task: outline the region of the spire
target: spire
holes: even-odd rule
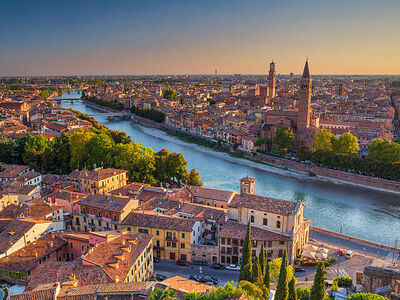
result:
[[[302,78],[310,78],[310,76],[308,64],[308,60],[307,58],[303,72]]]

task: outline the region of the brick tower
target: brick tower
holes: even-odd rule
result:
[[[311,112],[311,106],[312,84],[312,80],[310,76],[308,64],[308,60],[307,59],[303,72],[302,77],[300,81],[300,86],[298,106],[297,121],[297,132],[301,133],[305,133],[310,126]]]
[[[254,194],[255,190],[255,178],[247,176],[240,179],[240,194]]]
[[[275,97],[275,91],[276,77],[275,64],[273,61],[270,63],[270,67],[268,79],[269,94],[269,98],[272,99]]]

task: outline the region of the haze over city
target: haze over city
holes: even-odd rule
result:
[[[279,74],[301,73],[305,57],[309,58],[314,74],[398,74],[400,67],[399,53],[400,41],[398,37],[400,2],[395,0],[379,1],[310,1],[257,1],[222,0],[218,1],[117,1],[43,1],[1,1],[0,8],[0,76],[29,75],[134,74],[211,74],[216,68],[219,74],[266,74],[266,62],[273,60],[279,64]]]

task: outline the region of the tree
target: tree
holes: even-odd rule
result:
[[[203,294],[198,293],[200,292],[195,291],[193,292],[191,292],[186,294],[184,299],[187,300],[201,300],[205,299],[205,295]]]
[[[260,267],[262,274],[261,274],[264,278],[266,265],[265,257],[266,255],[265,250],[264,241],[263,241],[261,246],[260,253],[258,258]]]
[[[320,300],[324,299],[325,295],[325,285],[326,277],[327,273],[325,269],[325,265],[322,263],[318,263],[316,273],[311,291],[311,300]]]
[[[270,284],[271,280],[270,277],[270,272],[269,263],[267,263],[266,266],[263,282],[264,286],[269,290],[270,288]]]
[[[88,168],[92,168],[96,165],[97,167],[102,166],[109,167],[111,164],[111,152],[115,144],[113,140],[104,132],[95,135],[86,143],[85,147],[85,151],[87,155],[87,160],[86,160]]]
[[[178,183],[182,183],[187,176],[187,171],[186,167],[188,163],[187,162],[184,157],[182,153],[172,153],[169,157],[167,161],[167,169],[169,172],[169,176]]]
[[[155,288],[150,294],[149,300],[173,300],[177,299],[176,294],[176,292],[169,288],[165,289],[164,290],[160,288]]]
[[[71,158],[70,165],[72,169],[78,168],[78,167],[82,168],[87,159],[87,154],[85,149],[86,147],[87,142],[96,134],[90,130],[78,130],[73,133],[70,138],[70,146]]]
[[[163,92],[163,97],[166,99],[177,99],[178,97],[175,91],[171,89],[168,89]]]
[[[240,289],[251,299],[260,300],[264,299],[264,295],[262,289],[260,289],[257,285],[252,283],[248,281],[243,280],[239,282],[238,287]]]
[[[287,257],[287,252],[285,248],[281,265],[279,276],[275,297],[276,300],[287,300],[289,291],[288,288],[287,267],[288,266]]]
[[[379,138],[380,139],[374,139],[369,147],[368,158],[377,160],[395,163],[400,162],[400,144]]]
[[[355,155],[358,154],[359,150],[359,146],[357,137],[356,137],[349,132],[345,132],[340,136],[339,137],[334,139],[332,145],[333,151],[337,154]]]
[[[297,296],[299,300],[310,300],[311,296],[311,291],[309,287],[298,287],[296,291],[297,292]]]
[[[270,151],[271,143],[271,139],[266,137],[262,137],[264,138],[260,138],[254,142],[254,146],[260,147],[261,146],[266,145],[268,151]]]
[[[278,145],[279,149],[279,151],[287,152],[287,151],[292,149],[295,141],[295,137],[294,133],[289,126],[282,126],[276,131],[274,142]]]
[[[297,300],[297,294],[295,286],[296,284],[296,280],[294,276],[290,281],[289,284],[289,291],[288,300]]]
[[[305,161],[310,159],[312,154],[310,150],[307,146],[302,146],[300,147],[299,147],[296,153],[299,161]]]
[[[388,299],[382,296],[377,294],[367,293],[355,293],[357,294],[352,294],[349,298],[349,300],[386,300]]]
[[[261,283],[263,280],[262,272],[260,266],[258,257],[255,257],[253,262],[252,269],[252,283]]]
[[[332,151],[332,144],[333,140],[335,137],[330,130],[323,128],[321,130],[314,135],[313,146],[313,150],[314,152],[319,151]]]
[[[207,98],[207,102],[208,101],[210,105],[212,105],[216,104],[216,100],[212,98]]]
[[[203,181],[201,180],[199,172],[196,169],[192,169],[188,175],[187,184],[193,186],[203,186]]]
[[[242,257],[240,273],[239,277],[239,281],[243,280],[250,281],[251,281],[252,271],[252,263],[251,242],[251,228],[250,221],[249,219],[246,234],[242,250]]]
[[[283,258],[277,258],[270,262],[268,264],[270,272],[270,280],[276,283],[279,277],[280,271],[282,264]],[[289,265],[288,265],[286,269],[287,269],[287,273],[288,281],[289,282],[293,276],[294,272],[293,266]]]

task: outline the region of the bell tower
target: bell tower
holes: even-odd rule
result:
[[[269,98],[272,99],[275,97],[275,91],[276,77],[275,64],[273,61],[270,63],[270,67],[268,79],[269,94]]]
[[[298,106],[297,121],[297,132],[304,133],[308,129],[310,125],[311,113],[311,107],[312,85],[312,79],[310,78],[310,74],[308,65],[308,61],[307,59],[303,72],[302,77],[300,80],[300,86]]]
[[[240,194],[254,194],[255,190],[255,178],[247,176],[240,179]]]

